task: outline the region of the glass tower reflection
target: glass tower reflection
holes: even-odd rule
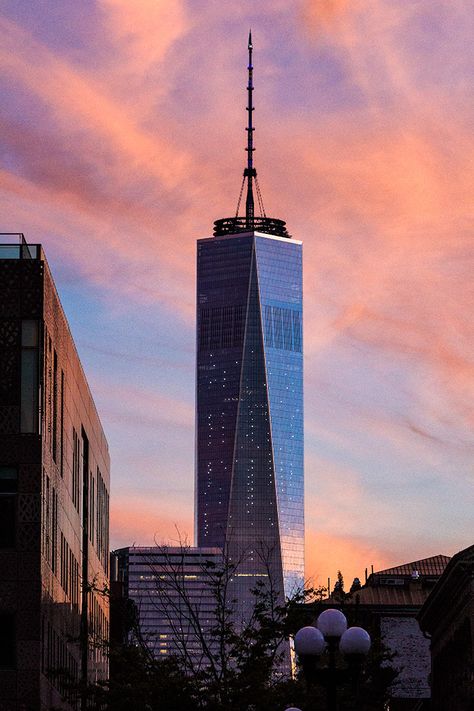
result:
[[[238,562],[242,585],[248,590],[259,580],[271,574],[274,585],[287,595],[303,584],[304,570],[303,429],[302,294],[302,243],[287,237],[242,228],[239,232],[198,240],[197,285],[196,537],[198,546],[227,547],[231,557]]]

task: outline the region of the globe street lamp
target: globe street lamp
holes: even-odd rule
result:
[[[296,633],[294,640],[294,647],[308,684],[312,684],[319,679],[326,686],[328,711],[337,711],[337,683],[351,674],[354,684],[354,692],[357,693],[357,681],[360,671],[361,662],[368,653],[371,645],[371,640],[367,631],[360,627],[347,628],[347,619],[341,611],[336,609],[327,609],[319,615],[316,623],[317,627],[308,626],[301,629]],[[338,649],[348,662],[350,666],[339,670],[336,664],[336,654]],[[326,656],[328,665],[318,668],[318,661]]]

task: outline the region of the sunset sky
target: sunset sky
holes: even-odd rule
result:
[[[109,442],[112,462],[112,547],[177,540],[176,530],[193,538],[194,432],[195,264],[196,239],[211,235],[213,220],[234,214],[245,160],[246,45],[249,26],[254,40],[255,161],[267,214],[286,220],[291,234],[304,242],[306,513],[307,575],[322,583],[340,568],[349,582],[372,564],[379,568],[437,554],[450,554],[474,542],[474,100],[474,13],[471,0],[271,0],[228,2],[221,0],[3,0],[0,7],[1,231],[23,231],[30,242],[43,242]]]

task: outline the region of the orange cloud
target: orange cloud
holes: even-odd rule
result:
[[[392,553],[360,540],[355,535],[345,536],[340,536],[336,534],[327,534],[308,531],[306,537],[306,560],[305,564],[306,572],[306,578],[315,586],[321,585],[327,587],[327,577],[329,577],[333,588],[339,570],[343,573],[346,591],[349,587],[356,576],[364,583],[364,572],[367,567],[370,575],[371,566],[374,565],[374,570],[381,569],[407,561],[401,560],[395,561]]]
[[[176,500],[174,504],[164,497],[151,499],[147,496],[131,495],[129,493],[125,496],[117,494],[111,499],[111,544],[113,548],[135,545],[144,546],[170,544],[177,545],[180,540],[186,540],[191,544],[193,540],[193,525],[192,500],[181,500],[178,506]]]
[[[338,22],[344,21],[345,17],[349,11],[353,10],[354,5],[358,4],[358,0],[307,0],[303,3],[302,10],[302,15],[305,23],[312,32],[316,32],[333,29]]]

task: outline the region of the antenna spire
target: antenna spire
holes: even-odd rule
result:
[[[248,50],[249,54],[248,65],[248,83],[247,88],[248,98],[247,113],[248,111],[247,140],[247,166],[244,172],[244,179],[247,178],[246,216],[246,227],[252,229],[254,225],[254,208],[253,185],[253,179],[256,178],[256,171],[253,165],[253,154],[254,150],[253,143],[253,106],[253,72],[252,55],[253,49],[251,32],[250,30],[248,41]]]
[[[253,153],[255,149],[253,143],[253,134],[254,130],[253,123],[253,69],[252,56],[253,50],[252,35],[250,30],[248,38],[248,81],[247,90],[248,100],[247,104],[248,120],[246,129],[247,133],[247,165],[244,170],[235,215],[231,217],[219,219],[214,222],[214,237],[257,231],[267,234],[290,238],[284,221],[266,215],[257,176],[257,172],[253,164]],[[240,217],[239,213],[246,181],[247,183],[246,205],[245,216]],[[255,216],[254,191],[253,193],[254,184],[259,216]]]

